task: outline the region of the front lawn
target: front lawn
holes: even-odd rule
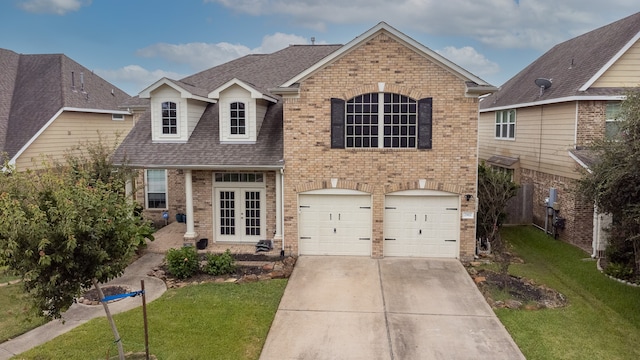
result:
[[[258,359],[262,348],[287,282],[283,279],[241,284],[210,284],[192,285],[178,289],[169,289],[162,297],[147,305],[150,352],[160,359]],[[111,356],[117,355],[117,349],[113,342],[113,337],[106,319],[102,317],[91,321],[43,345],[17,356],[20,359],[65,359],[70,360],[105,359],[108,351]],[[144,340],[142,307],[114,316],[123,342],[125,352],[144,352]]]
[[[528,359],[640,359],[640,288],[624,285],[608,278],[596,269],[596,263],[582,250],[547,236],[543,232],[531,227],[508,227],[503,229],[502,236],[512,244],[514,252],[524,260],[524,264],[512,264],[509,271],[515,275],[525,277],[558,290],[568,298],[569,305],[563,308],[532,311],[501,309],[495,310],[498,316]]]
[[[15,337],[44,323],[44,319],[33,318],[29,308],[30,304],[28,303],[21,284],[14,284],[0,287],[0,343]]]

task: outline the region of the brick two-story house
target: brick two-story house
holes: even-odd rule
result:
[[[19,54],[10,50],[0,49],[0,154],[6,156],[9,163],[19,170],[40,168],[44,159],[61,160],[66,152],[76,145],[101,140],[108,143],[123,139],[133,127],[133,117],[129,111],[118,106],[130,98],[127,94],[63,54]]]
[[[164,211],[186,213],[186,240],[206,238],[215,243],[254,242],[262,239],[273,240],[276,248],[287,254],[302,255],[423,256],[470,259],[475,250],[478,96],[497,90],[487,83],[386,24],[382,22],[345,45],[296,45],[271,54],[247,56],[180,80],[162,79],[140,93],[141,100],[148,99],[148,108],[143,111],[139,122],[117,151],[132,166],[145,169],[144,186],[137,191],[149,215],[159,218]]]
[[[529,221],[543,229],[597,256],[604,250],[603,229],[608,223],[606,215],[596,213],[593,204],[582,201],[575,191],[575,181],[581,177],[580,167],[588,169],[590,162],[596,161],[587,149],[595,139],[616,135],[617,121],[616,113],[627,90],[640,86],[640,12],[557,45],[544,54],[504,84],[498,91],[480,101],[480,159],[513,173],[514,179],[530,192],[521,199],[523,214],[531,214]],[[553,226],[556,218],[564,219],[564,226]]]

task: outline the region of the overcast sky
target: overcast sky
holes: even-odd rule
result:
[[[271,53],[292,44],[310,44],[312,36],[318,44],[344,44],[383,21],[492,84],[499,86],[554,45],[566,40],[640,11],[640,2],[636,0],[383,0],[173,0],[0,0],[0,47],[24,54],[49,53],[63,53],[127,92],[134,95],[163,76],[177,79],[251,53]]]

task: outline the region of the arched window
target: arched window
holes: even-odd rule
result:
[[[242,135],[246,134],[246,119],[245,104],[241,102],[234,102],[230,104],[230,135]]]
[[[391,93],[370,93],[357,96],[346,101],[344,120],[345,147],[350,148],[416,148],[418,144],[418,102],[407,96]]]
[[[177,134],[177,108],[176,103],[172,102],[162,102],[162,134]]]

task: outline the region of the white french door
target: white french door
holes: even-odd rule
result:
[[[264,237],[264,201],[264,189],[244,188],[216,188],[216,204],[215,209],[217,241],[256,242]]]

